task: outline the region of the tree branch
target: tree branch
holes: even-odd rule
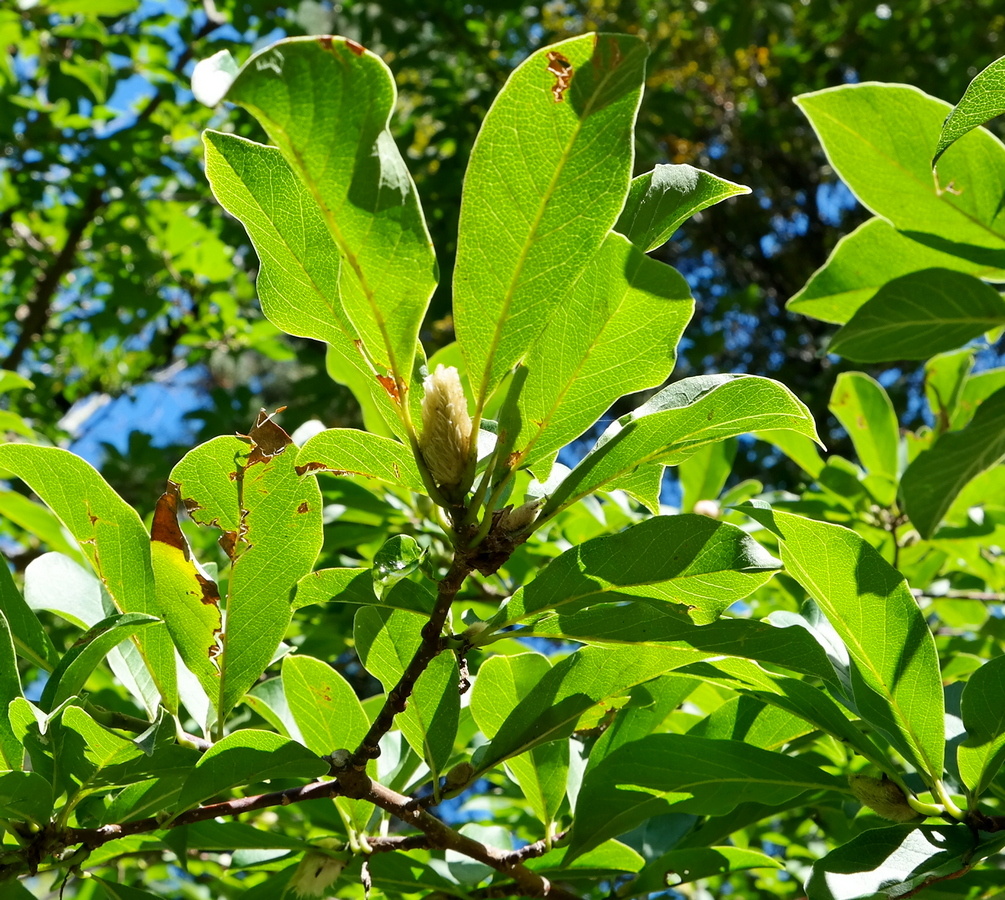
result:
[[[441,637],[443,628],[452,603],[465,579],[472,569],[467,559],[458,553],[444,578],[439,582],[437,599],[428,620],[422,628],[420,645],[395,687],[388,694],[386,700],[367,733],[350,758],[349,765],[362,771],[368,761],[379,756],[379,741],[393,726],[395,716],[404,710],[417,680],[441,649]]]
[[[402,821],[420,830],[426,836],[429,848],[450,849],[483,863],[513,879],[521,895],[552,898],[552,900],[580,900],[576,895],[554,885],[547,879],[524,866],[519,855],[483,844],[453,829],[427,811],[416,807],[409,798],[371,780],[365,773],[348,764],[336,774],[345,796],[368,801],[390,813]]]

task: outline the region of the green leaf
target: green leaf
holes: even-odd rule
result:
[[[602,880],[610,878],[612,874],[638,872],[644,864],[644,858],[633,849],[617,841],[607,841],[590,851],[566,862],[568,857],[567,848],[554,849],[540,857],[526,861],[527,867],[555,881],[578,885],[584,890],[588,890]]]
[[[493,739],[506,718],[508,712],[515,709],[525,700],[551,668],[550,660],[538,653],[488,657],[479,669],[471,694],[470,709],[479,728],[487,738]],[[533,812],[546,826],[553,822],[565,796],[569,762],[568,742],[555,742],[536,746],[526,753],[509,759],[507,765]]]
[[[738,441],[734,439],[706,445],[678,465],[678,477],[680,481],[682,494],[681,507],[682,512],[692,512],[696,503],[701,500],[716,500],[719,496],[732,468],[737,451]]]
[[[555,490],[542,511],[542,517],[550,515],[595,491],[619,486],[617,481],[647,463],[658,462],[664,465],[675,465],[687,458],[700,447],[745,433],[769,429],[788,429],[816,440],[816,431],[811,414],[792,392],[779,383],[769,379],[745,375],[711,375],[684,379],[661,391],[632,413],[624,416],[607,429],[595,446]]]
[[[158,900],[158,895],[145,890],[133,887],[114,881],[97,878],[97,882],[99,883],[110,900]]]
[[[667,242],[684,222],[699,212],[732,196],[750,193],[750,189],[689,165],[671,165],[657,164],[652,171],[634,178],[631,183],[627,200],[614,228],[645,252],[652,251]]]
[[[1005,112],[1005,57],[992,63],[974,77],[966,89],[962,98],[949,114],[944,123],[932,161],[933,168],[950,145],[964,135]]]
[[[687,731],[689,735],[715,740],[733,740],[766,750],[780,751],[790,742],[813,731],[813,727],[802,718],[774,704],[768,704],[747,694],[730,698]]]
[[[526,699],[506,716],[491,742],[477,750],[472,760],[478,772],[483,772],[542,743],[568,738],[583,713],[605,700],[622,694],[635,685],[695,661],[696,651],[684,649],[587,647],[572,654],[545,673]]]
[[[215,744],[201,757],[184,784],[179,799],[179,811],[190,808],[239,786],[261,782],[270,779],[313,779],[328,773],[330,765],[300,744],[270,732],[248,729],[234,732]]]
[[[969,677],[961,698],[961,715],[967,734],[966,740],[956,749],[960,773],[966,786],[977,796],[985,792],[1005,760],[1005,709],[1000,701],[1005,694],[1005,657],[999,656],[987,661]]]
[[[402,486],[424,495],[426,491],[411,450],[399,441],[358,430],[341,428],[325,430],[309,439],[300,449],[297,455],[297,471],[327,471],[339,475],[358,475],[389,484]]]
[[[78,456],[61,449],[25,444],[0,444],[0,466],[21,478],[52,510],[76,539],[120,612],[157,615],[157,607],[148,537],[138,514],[117,495],[95,469]],[[158,624],[144,630],[135,640],[159,690],[166,708],[174,713],[178,702],[174,652],[166,626]]]
[[[847,372],[839,374],[831,395],[829,409],[848,432],[863,467],[870,473],[887,479],[890,483],[889,497],[884,499],[888,505],[893,503],[898,475],[899,425],[893,405],[883,387],[869,376],[859,372]]]
[[[858,84],[826,89],[799,97],[796,101],[813,126],[834,169],[867,208],[890,221],[899,231],[916,232],[967,247],[949,245],[946,249],[963,250],[974,259],[983,257],[972,248],[1005,249],[1005,211],[999,201],[1005,190],[1005,147],[986,130],[976,130],[961,138],[960,147],[940,166],[940,181],[955,185],[954,190],[939,190],[933,178],[930,155],[937,142],[949,105],[912,87],[900,85]],[[938,240],[928,240],[938,247]]]
[[[84,557],[78,545],[68,537],[59,519],[47,507],[33,501],[21,494],[14,491],[0,491],[0,515],[37,537],[46,544],[50,551],[58,552],[68,556],[80,563],[84,563]]]
[[[8,621],[0,607],[0,760],[3,764],[3,768],[22,770],[24,759],[24,748],[15,734],[9,718],[8,705],[15,699],[23,696],[14,648],[14,641]],[[4,563],[0,568],[7,570]]]
[[[498,629],[543,609],[561,609],[563,616],[598,603],[646,598],[655,605],[666,603],[682,605],[693,621],[701,625],[715,620],[732,602],[750,594],[778,569],[778,561],[736,526],[701,515],[655,516],[617,534],[592,539],[552,560],[539,576],[515,594],[489,624]]]
[[[417,570],[425,552],[413,537],[402,534],[393,536],[386,540],[374,556],[372,573],[374,594],[380,600],[399,583]]]
[[[140,613],[113,615],[96,624],[77,640],[61,660],[48,679],[39,702],[44,711],[52,711],[62,702],[80,692],[91,673],[113,648],[143,628],[151,626],[162,621],[156,617]]]
[[[308,656],[295,655],[284,658],[282,669],[282,685],[289,708],[307,747],[318,755],[327,755],[339,749],[354,749],[363,738],[369,726],[365,712],[351,687],[341,674],[323,661]]]
[[[945,745],[943,689],[934,638],[903,577],[856,533],[837,525],[809,520],[789,513],[747,505],[742,510],[778,536],[786,569],[813,597],[847,647],[853,661],[852,686],[859,713],[868,722],[884,731],[895,747],[925,776],[930,784],[942,777]]]
[[[670,811],[714,815],[723,815],[745,801],[779,805],[809,790],[833,790],[848,792],[845,782],[800,759],[756,748],[737,741],[708,739],[687,735],[655,734],[621,746],[588,772],[577,800],[569,856],[574,857],[612,837],[626,833],[654,815]]]
[[[291,621],[293,592],[299,580],[311,571],[322,545],[321,495],[315,478],[297,475],[295,451],[287,434],[262,411],[246,443],[237,438],[219,437],[190,451],[175,467],[169,479],[179,486],[180,497],[196,522],[222,529],[221,543],[232,561],[223,634],[219,638],[219,680],[210,700],[221,723],[269,664]]]
[[[312,604],[334,602],[365,606],[378,604],[386,609],[397,609],[428,616],[435,601],[435,593],[423,582],[417,582],[406,579],[399,582],[380,599],[374,595],[372,569],[333,568],[317,570],[303,577],[298,583],[295,604],[298,608]]]
[[[263,829],[246,823],[234,821],[203,821],[174,830],[183,833],[185,846],[192,849],[223,851],[238,849],[283,849],[300,850],[307,849],[311,846],[307,841],[275,829]]]
[[[898,231],[885,219],[877,217],[869,220],[841,238],[822,267],[817,270],[803,288],[787,302],[790,311],[828,322],[844,324],[888,281],[910,273],[933,268],[948,269],[991,280],[1002,280],[1005,276],[1001,266],[1005,260],[973,259],[940,250],[915,240]]]
[[[391,852],[387,853],[374,854],[369,863],[370,872],[375,884],[390,892],[413,895],[466,898],[468,894],[428,865],[404,853]]]
[[[902,478],[901,487],[905,510],[921,536],[926,539],[932,536],[954,500],[972,479],[994,466],[1005,454],[1005,387],[997,390],[978,407],[972,420],[962,430],[942,434],[930,448],[921,452],[909,465]]]
[[[938,268],[929,268],[902,276],[886,283],[858,309],[849,321],[834,336],[829,347],[830,351],[856,361],[871,363],[905,359],[918,360],[955,348],[1005,323],[1005,301],[995,289],[969,274]]]
[[[806,888],[807,900],[891,900],[918,892],[927,885],[965,871],[988,852],[975,854],[975,840],[968,829],[957,826],[924,826],[896,825],[863,832],[814,863]]]
[[[219,203],[243,223],[259,257],[260,267],[256,285],[264,314],[278,327],[289,334],[325,341],[330,346],[329,359],[335,369],[331,376],[348,385],[370,414],[368,428],[378,427],[382,420],[400,425],[398,414],[389,394],[375,379],[373,369],[354,343],[360,335],[343,308],[339,287],[341,259],[338,246],[312,192],[298,177],[278,148],[266,146],[231,135],[207,130],[204,134],[207,178]]]
[[[405,710],[395,720],[411,747],[426,760],[435,779],[443,772],[451,754],[459,720],[460,698],[457,688],[459,677],[456,660],[451,653],[437,655],[416,682]],[[365,668],[380,680],[387,693],[395,687],[421,643],[422,620],[405,612],[364,606],[356,614],[354,622],[354,638],[360,659]]]
[[[936,436],[949,428],[957,409],[964,384],[967,380],[974,361],[973,351],[967,347],[960,350],[938,355],[927,361],[925,365],[925,394],[932,412],[936,418]],[[959,427],[966,423],[960,423]]]
[[[961,429],[972,420],[979,406],[1001,388],[1005,387],[1005,367],[986,370],[970,376],[965,379],[959,397],[959,402],[951,418],[951,430]]]
[[[516,634],[526,636],[570,639],[585,643],[671,646],[682,648],[689,647],[713,655],[724,655],[766,662],[832,682],[836,681],[835,672],[821,646],[805,628],[776,627],[764,621],[721,618],[707,625],[696,625],[668,609],[661,609],[644,602],[599,605],[574,613],[546,613],[536,618]]]
[[[52,787],[42,776],[35,772],[12,771],[0,773],[0,816],[20,822],[29,822],[40,827],[47,823],[52,812]]]
[[[534,343],[574,281],[594,256],[621,210],[629,188],[633,159],[633,130],[642,88],[647,47],[638,37],[611,34],[590,34],[564,41],[531,54],[512,74],[485,118],[470,156],[461,206],[456,266],[454,273],[454,313],[458,340],[464,353],[478,411],[506,373]]]
[[[671,850],[649,863],[628,886],[625,892],[631,895],[643,895],[703,879],[751,869],[782,869],[782,862],[759,851],[734,846],[714,846],[705,848],[691,848],[684,850]]]
[[[30,608],[15,584],[9,568],[5,564],[0,566],[0,606],[8,624],[14,647],[21,656],[40,669],[51,671],[59,660],[58,654],[34,611]]]
[[[296,176],[312,195],[342,258],[338,287],[346,317],[352,322],[372,363],[393,373],[405,386],[411,380],[418,330],[437,279],[435,258],[412,179],[387,127],[396,99],[394,78],[380,57],[345,38],[319,37],[281,40],[251,57],[241,69],[226,98],[247,108],[260,122]]]
[[[676,347],[695,306],[686,281],[674,270],[648,257],[622,237],[612,233],[606,239],[574,283],[564,293],[548,324],[524,360],[528,372],[519,397],[519,433],[512,437],[517,455],[509,465],[535,466],[586,430],[621,396],[663,384],[676,362]]]
[[[179,654],[187,667],[197,678],[208,698],[216,697],[220,688],[220,670],[217,660],[220,649],[219,638],[223,628],[218,586],[195,561],[178,521],[180,495],[176,484],[169,481],[168,488],[157,501],[151,528],[151,553],[159,610],[167,625]]]

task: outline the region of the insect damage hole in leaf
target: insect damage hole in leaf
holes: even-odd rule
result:
[[[574,72],[572,64],[567,58],[557,51],[550,51],[547,56],[548,65],[546,71],[555,76],[556,80],[551,89],[555,103],[563,102],[565,91],[569,88]]]

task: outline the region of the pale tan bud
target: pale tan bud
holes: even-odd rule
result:
[[[290,886],[297,896],[305,898],[319,898],[326,895],[330,886],[338,880],[348,860],[348,855],[333,856],[319,851],[307,851],[302,859],[290,881]],[[320,845],[335,844],[335,841],[321,841]]]
[[[896,822],[908,822],[919,818],[919,813],[911,807],[902,789],[892,781],[864,775],[850,775],[848,779],[852,792],[859,801],[882,818]]]
[[[721,511],[718,503],[714,500],[705,499],[697,501],[694,505],[693,510],[694,513],[706,516],[715,519],[719,517]]]
[[[455,487],[463,480],[471,445],[472,422],[467,409],[467,404],[456,368],[439,365],[434,372],[424,380],[424,396],[422,404],[423,430],[418,442],[424,460],[436,483],[444,487]]]
[[[531,500],[515,508],[506,508],[501,512],[498,524],[503,532],[512,533],[520,531],[527,527],[536,519],[539,509],[542,504],[542,500]]]

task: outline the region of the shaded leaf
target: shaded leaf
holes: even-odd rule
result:
[[[317,603],[338,602],[359,605],[372,605],[379,604],[386,609],[398,609],[428,616],[435,601],[435,593],[423,582],[417,582],[407,579],[400,581],[381,598],[375,597],[372,569],[333,568],[317,570],[306,575],[298,582],[295,604],[298,608]]]
[[[961,700],[961,714],[967,737],[957,749],[957,759],[962,780],[975,795],[980,795],[987,789],[1005,760],[1005,709],[1000,701],[1005,695],[1005,657],[1000,656],[987,661],[971,675],[964,688]]]
[[[782,868],[781,862],[759,851],[734,846],[714,846],[705,848],[691,848],[684,850],[671,850],[649,863],[630,884],[627,892],[634,895],[653,892],[702,879],[744,870],[763,868],[772,869]]]
[[[856,361],[871,363],[901,360],[920,360],[957,347],[1005,323],[1005,301],[994,288],[968,274],[940,268],[930,268],[901,276],[886,283],[856,311],[849,321],[834,336],[829,347],[830,351]]]
[[[52,786],[37,772],[12,771],[0,773],[0,815],[18,822],[30,822],[40,827],[48,821],[53,808],[52,799]]]
[[[0,759],[5,769],[23,769],[24,750],[10,723],[8,709],[10,703],[17,698],[22,697],[22,689],[14,649],[14,641],[4,610],[0,607]],[[0,592],[2,589],[3,573],[0,573]],[[6,564],[0,565],[6,572]],[[5,599],[1,593],[0,599]]]
[[[737,741],[708,739],[686,735],[656,733],[620,747],[589,771],[578,797],[569,854],[575,856],[607,839],[627,832],[655,814],[671,811],[692,812],[704,815],[722,815],[743,802],[782,803],[809,790],[847,790],[845,782],[800,759],[752,747]]]
[[[932,536],[955,499],[973,478],[996,465],[1005,454],[1005,386],[994,392],[978,407],[971,421],[962,430],[941,434],[934,445],[918,454],[905,471],[901,483],[905,511],[923,539]]]

